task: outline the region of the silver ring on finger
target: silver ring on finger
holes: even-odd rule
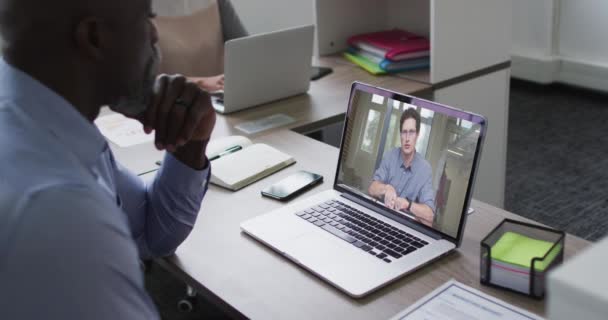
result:
[[[174,102],[174,105],[179,106],[181,106],[187,109],[189,109],[192,105],[192,103],[189,103],[185,101],[185,100],[181,98],[177,98]]]

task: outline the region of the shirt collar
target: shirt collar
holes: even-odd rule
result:
[[[409,167],[406,167],[404,162],[403,160],[403,156],[401,150],[399,150],[399,157],[401,165],[402,168],[406,170],[412,171],[412,169],[416,170],[415,169],[416,164],[419,162],[419,155],[417,151],[414,151],[414,156],[411,163]]]
[[[91,166],[97,161],[99,156],[107,147],[107,142],[94,124],[90,122],[72,105],[62,97],[41,83],[25,73],[10,65],[2,58],[0,58],[0,98],[13,102],[34,121],[37,126],[48,131],[62,143],[86,165]]]

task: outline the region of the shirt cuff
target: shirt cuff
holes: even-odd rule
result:
[[[207,188],[209,182],[210,172],[210,161],[207,162],[207,167],[202,170],[196,170],[184,164],[173,156],[173,155],[167,152],[164,157],[163,164],[160,168],[156,178],[162,181],[163,186],[169,187],[174,194],[203,196],[202,195]]]

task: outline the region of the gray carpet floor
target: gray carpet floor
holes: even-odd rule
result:
[[[512,81],[511,91],[505,205],[506,209],[558,229],[563,230],[589,240],[596,240],[607,234],[608,230],[608,95],[559,85],[542,86],[520,81]]]
[[[542,86],[520,81],[513,81],[511,87],[506,190],[505,201],[506,209],[558,229],[563,230],[589,240],[597,240],[608,233],[608,95],[559,85]],[[192,313],[178,313],[176,306],[177,301],[185,295],[185,285],[157,266],[152,266],[146,275],[146,284],[164,320],[228,319],[218,308],[200,298],[197,299],[197,308]]]

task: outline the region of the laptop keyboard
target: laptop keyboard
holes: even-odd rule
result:
[[[429,243],[411,234],[396,228],[373,217],[357,209],[351,207],[339,201],[330,200],[305,210],[296,213],[296,215],[321,228],[362,250],[378,258],[387,263],[391,262],[419,249]]]

